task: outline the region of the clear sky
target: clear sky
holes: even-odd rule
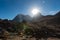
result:
[[[60,10],[60,0],[0,0],[0,18],[5,19],[13,19],[17,14],[21,13],[22,14],[27,14],[25,15],[29,14],[27,15],[31,14],[31,10],[34,8],[38,8],[39,10],[39,12],[40,10],[43,15],[52,15],[56,13],[56,12]]]

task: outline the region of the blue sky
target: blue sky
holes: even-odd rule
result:
[[[44,15],[52,15],[59,11],[60,9],[60,0],[0,0],[0,18],[5,19],[13,19],[17,14],[21,14],[30,15],[31,14],[31,10],[34,8],[38,8],[39,10],[40,12],[41,10],[41,14]]]

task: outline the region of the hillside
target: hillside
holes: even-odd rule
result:
[[[31,20],[31,17],[30,16],[26,16],[26,15],[18,15],[13,20],[8,20],[8,19],[0,19],[0,36],[1,34],[4,35],[4,34],[1,33],[5,33],[6,30],[8,33],[17,33],[16,35],[21,35],[24,34],[24,35],[28,35],[28,36],[31,35],[33,37],[40,39],[40,38],[49,38],[49,37],[54,37],[54,38],[56,37],[56,38],[60,38],[60,12],[57,13],[57,14],[54,15],[47,15],[47,16],[38,16],[38,19],[35,21],[34,20]],[[23,33],[21,34],[21,33]]]

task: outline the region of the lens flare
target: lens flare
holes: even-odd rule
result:
[[[35,15],[40,12],[39,11],[38,9],[33,9],[32,12],[33,15]]]

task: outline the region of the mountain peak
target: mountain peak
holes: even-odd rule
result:
[[[28,15],[19,14],[12,20],[18,22],[22,22],[23,20],[28,21],[32,20],[30,19],[32,18]]]

